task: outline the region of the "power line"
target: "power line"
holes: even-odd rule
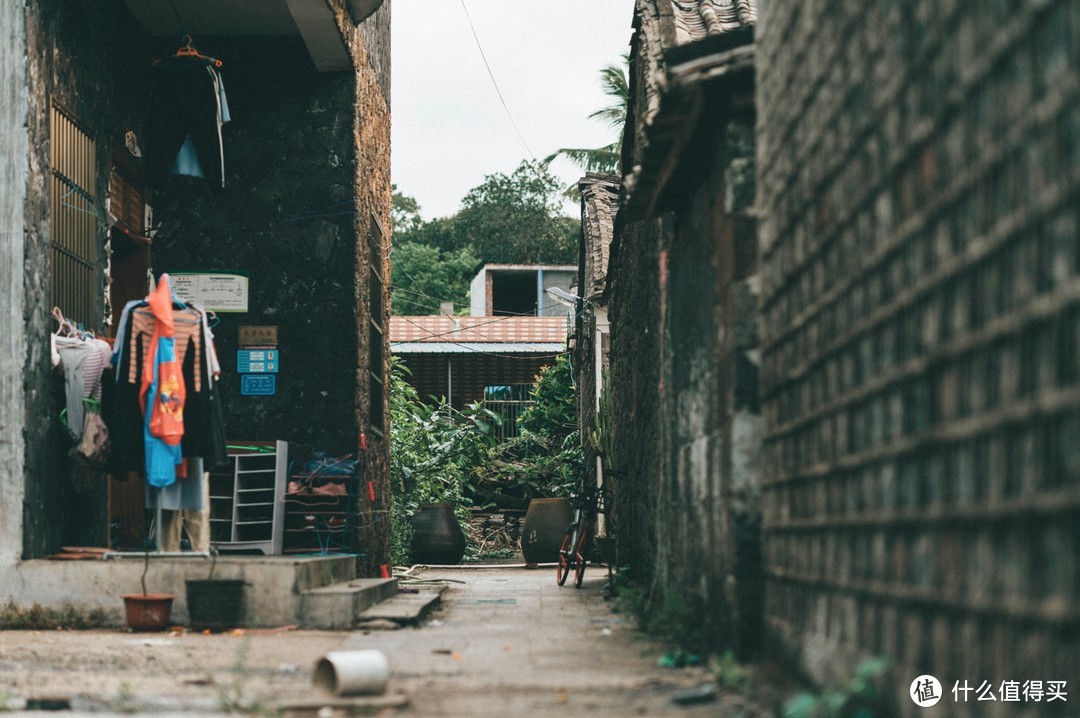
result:
[[[493,74],[485,54],[479,40],[464,0],[460,0],[463,9],[467,19],[473,36],[488,74],[500,101],[521,142],[532,159],[535,163],[536,158],[527,144],[505,101]]]

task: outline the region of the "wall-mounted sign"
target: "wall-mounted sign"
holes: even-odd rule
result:
[[[170,273],[173,290],[180,299],[198,304],[208,310],[226,313],[246,313],[248,309],[248,276],[246,272],[195,272],[186,272]]]
[[[279,367],[278,350],[238,350],[237,355],[237,372],[243,374],[276,373]]]
[[[239,327],[238,342],[239,346],[276,346],[278,343],[278,327],[275,325],[246,325]]]
[[[272,374],[243,374],[241,377],[241,396],[271,396],[276,394],[276,375]]]

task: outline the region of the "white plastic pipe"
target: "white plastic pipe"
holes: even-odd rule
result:
[[[381,694],[385,692],[390,672],[388,659],[381,651],[373,649],[329,652],[317,662],[313,678],[313,682],[315,686],[338,696],[362,694]]]

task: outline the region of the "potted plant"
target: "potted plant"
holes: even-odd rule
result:
[[[146,576],[149,564],[149,547],[144,553],[144,568],[140,579],[142,594],[129,594],[121,596],[125,605],[125,614],[128,627],[133,631],[162,631],[168,626],[171,615],[172,604],[175,599],[175,594],[149,594],[146,587]]]

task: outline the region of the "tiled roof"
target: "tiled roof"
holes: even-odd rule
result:
[[[758,0],[635,0],[635,33],[632,52],[638,63],[632,85],[630,129],[632,149],[623,158],[624,211],[636,217],[643,210],[659,177],[659,166],[649,167],[652,162],[666,163],[669,152],[675,144],[672,138],[683,130],[685,117],[693,113],[693,100],[679,96],[681,89],[726,76],[730,77],[740,73],[752,75],[752,33],[757,24]]]
[[[721,35],[744,26],[757,25],[757,0],[671,0],[676,31],[676,42],[680,45],[704,39],[709,36]]]
[[[587,300],[592,299],[602,294],[605,286],[611,241],[613,237],[614,221],[618,209],[620,182],[618,176],[610,174],[589,173],[578,182],[582,198],[582,227],[585,251],[585,265],[583,269],[583,297]]]
[[[559,316],[465,316],[458,317],[437,316],[392,316],[390,323],[390,344],[409,343],[493,344],[564,344],[567,336],[567,318]]]

